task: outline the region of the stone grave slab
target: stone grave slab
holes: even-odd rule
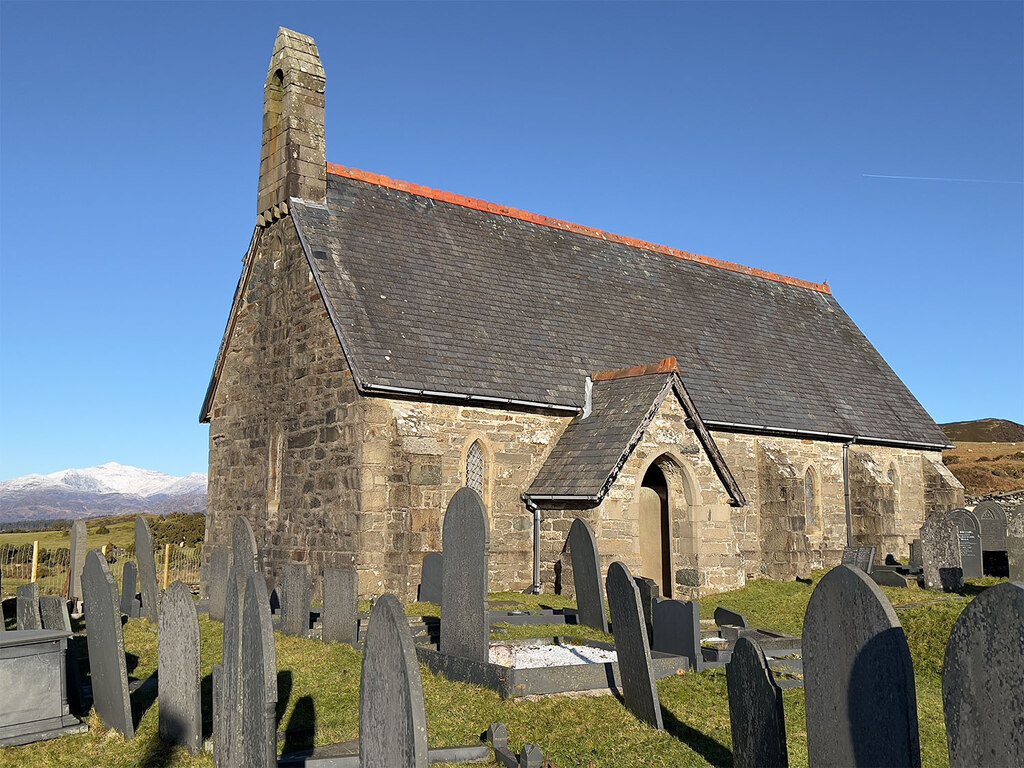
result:
[[[304,637],[308,634],[310,622],[311,578],[309,563],[288,563],[281,566],[282,578],[282,612],[280,628],[283,634],[300,637]]]
[[[448,505],[442,528],[443,558],[442,613],[439,651],[443,653],[483,662],[488,662],[489,630],[487,608],[488,563],[488,527],[485,509],[480,497],[474,490],[464,487],[456,492]]]
[[[587,522],[577,517],[571,526],[568,537],[578,613],[578,622],[604,632],[608,631],[607,611],[600,565],[599,553],[595,535]]]
[[[983,574],[983,567],[982,548],[980,532],[980,524],[974,514],[964,509],[956,509],[949,513],[950,519],[957,525],[963,573],[964,578],[980,578]]]
[[[1013,581],[1019,581],[1024,582],[1024,509],[1018,508],[1017,512],[1008,523],[1007,540],[1009,571],[1009,578]]]
[[[440,605],[442,600],[443,558],[442,553],[429,553],[424,556],[422,564],[421,579],[418,596],[419,602],[428,602]]]
[[[197,609],[188,586],[178,580],[169,586],[161,602],[158,636],[158,666],[159,734],[162,741],[186,747],[194,755],[198,754],[202,741],[200,678],[200,641]]]
[[[241,730],[241,703],[242,643],[241,639],[242,625],[243,596],[239,594],[237,575],[233,569],[229,574],[225,597],[225,610],[222,659],[222,686],[220,719],[215,722],[214,731],[215,744],[224,761],[219,764],[231,768],[242,765]]]
[[[627,708],[639,719],[660,730],[664,728],[655,680],[651,668],[651,655],[638,588],[626,565],[616,560],[608,569],[607,589],[623,696]]]
[[[17,629],[21,631],[28,630],[43,630],[39,604],[39,583],[30,583],[17,587],[16,605]]]
[[[153,623],[158,623],[159,617],[159,588],[157,578],[155,555],[155,546],[150,526],[144,517],[137,515],[135,523],[135,535],[136,557],[139,571],[140,589],[142,600],[141,611],[142,617]]]
[[[340,568],[324,568],[323,583],[323,596],[324,610],[321,618],[322,626],[322,638],[324,642],[339,642],[355,645],[358,640],[358,574],[353,566],[344,566]]]
[[[910,546],[910,568],[920,568],[922,565],[922,548],[921,539],[918,538],[911,541]]]
[[[935,512],[926,519],[921,529],[921,544],[923,579],[925,589],[952,592],[959,591],[963,586],[963,575],[958,528],[947,512]]]
[[[756,643],[748,638],[740,637],[736,644],[726,670],[733,753],[733,765],[737,768],[787,768],[788,758],[782,690],[775,681],[764,653]]]
[[[428,760],[427,724],[419,665],[406,614],[401,602],[393,595],[385,594],[374,603],[366,636],[360,688],[360,767],[365,768],[426,768]]]
[[[638,576],[633,578],[636,583],[640,597],[643,616],[649,642],[653,636],[653,606],[660,599],[660,588],[655,580],[645,577]]]
[[[138,569],[135,561],[127,561],[124,566],[122,576],[122,587],[120,599],[120,609],[122,614],[134,618],[139,617],[139,608],[136,604],[138,592]]]
[[[42,629],[49,630],[57,630],[71,634],[72,628],[66,601],[62,597],[54,596],[43,596],[38,599],[41,618]]]
[[[698,602],[686,602],[674,600],[662,600],[653,605],[653,629],[652,650],[687,657],[691,671],[701,671],[704,665],[701,644],[700,606]]]
[[[81,578],[88,549],[87,544],[87,528],[84,520],[77,520],[72,524],[70,538],[70,570],[69,599],[74,600],[80,600],[82,596]]]
[[[999,503],[992,500],[986,500],[975,506],[972,512],[979,522],[982,551],[1006,551],[1007,516],[1003,508]]]
[[[209,580],[207,589],[209,598],[209,615],[212,620],[224,621],[226,591],[228,578],[228,573],[231,568],[231,550],[222,546],[216,546],[212,548],[208,570],[208,576]]]
[[[238,577],[239,597],[243,596],[249,573],[261,571],[257,545],[251,526],[246,518],[240,516],[235,519],[232,530],[232,568]]]
[[[215,768],[227,768],[228,764],[224,752],[223,745],[224,741],[222,725],[223,721],[224,691],[223,665],[213,665],[211,674],[212,692],[213,752],[213,757]]]
[[[806,612],[802,644],[809,763],[815,766],[921,766],[915,681],[911,658],[904,631],[890,603],[869,576],[859,569],[841,565],[828,572],[814,590]]]
[[[951,768],[972,768],[979,765],[1007,767],[1024,765],[1024,584],[1009,581],[987,589],[968,605],[955,623],[945,654],[943,682],[943,697]]]
[[[866,573],[870,574],[873,568],[876,552],[876,547],[845,547],[842,558],[842,564],[858,568]]]
[[[85,609],[87,642],[94,709],[107,727],[118,731],[129,739],[135,736],[128,690],[127,671],[121,617],[118,601],[117,585],[106,561],[98,550],[92,550],[87,554],[82,580]]]
[[[241,638],[242,657],[241,680],[241,734],[242,764],[248,768],[277,768],[276,714],[277,694],[277,670],[276,649],[266,581],[261,574],[252,571],[246,579]]]
[[[731,626],[744,628],[748,627],[748,623],[745,617],[741,614],[720,606],[715,609],[713,616],[715,624],[720,627]]]
[[[906,577],[893,568],[885,567],[877,567],[872,570],[871,575],[873,581],[881,586],[898,587],[905,588],[909,585]]]

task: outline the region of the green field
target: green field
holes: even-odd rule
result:
[[[488,690],[435,677],[423,669],[423,677],[431,747],[473,743],[494,720],[507,723],[515,748],[526,742],[538,743],[557,766],[731,766],[732,758],[725,676],[722,670],[676,676],[658,684],[667,730],[661,734],[634,719],[614,696],[558,696],[532,700],[504,701]],[[281,749],[286,751],[358,738],[358,694],[361,654],[346,646],[276,635],[279,675]],[[910,589],[886,588],[907,633],[915,665],[924,765],[948,766],[941,696],[941,669],[945,645],[954,622],[972,597],[998,580],[988,579],[969,582],[965,595],[945,595]],[[137,737],[130,742],[105,731],[95,716],[89,715],[90,733],[40,744],[0,750],[0,766],[212,766],[212,758],[165,747],[157,738],[157,706],[150,692],[133,693],[133,709],[140,720]],[[702,615],[708,617],[718,604],[743,612],[752,624],[799,634],[813,583],[754,581],[741,590],[702,599]],[[156,669],[157,632],[145,621],[132,619],[124,629],[132,679],[146,680]],[[807,766],[803,690],[784,692],[791,766]],[[220,661],[222,626],[201,616],[204,701],[209,710],[211,668]],[[495,637],[564,635],[595,636],[592,630],[549,626],[495,630]],[[535,607],[573,605],[562,597],[492,594],[492,602]],[[411,604],[410,614],[437,613],[436,606]],[[815,573],[813,584],[824,574]]]
[[[90,549],[99,548],[108,544],[123,548],[134,542],[134,515],[129,517],[105,518],[86,521],[88,545]],[[31,545],[34,540],[39,540],[41,548],[56,549],[68,549],[70,545],[70,531],[39,530],[20,533],[0,533],[0,547],[7,545],[12,546]],[[108,533],[98,534],[97,529],[106,526]]]

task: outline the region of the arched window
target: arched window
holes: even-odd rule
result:
[[[900,495],[900,479],[895,463],[889,465],[887,477],[892,487],[892,497],[895,515],[899,515]]]
[[[484,494],[485,460],[483,449],[479,441],[475,441],[470,447],[466,456],[466,486],[474,490],[483,498]]]
[[[808,467],[804,475],[805,529],[807,532],[820,530],[819,506],[820,500],[820,490],[818,486],[816,475],[812,467]]]

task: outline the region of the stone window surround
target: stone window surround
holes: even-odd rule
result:
[[[805,520],[805,533],[820,533],[822,524],[822,484],[821,475],[814,464],[810,463],[805,466],[801,479],[804,492]],[[810,488],[812,495],[808,497],[808,488]],[[808,510],[808,501],[812,502]]]

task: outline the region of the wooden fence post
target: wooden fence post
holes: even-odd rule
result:
[[[37,581],[38,562],[39,550],[39,541],[34,539],[33,548],[31,572],[31,577],[30,581],[33,583]]]
[[[165,546],[165,553],[164,551],[165,560],[163,578],[163,588],[166,592],[168,586],[169,572],[169,564],[171,548],[171,544],[167,543]]]

